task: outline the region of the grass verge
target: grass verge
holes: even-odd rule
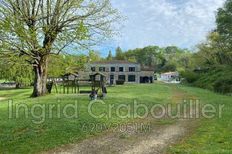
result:
[[[220,95],[207,90],[199,89],[201,88],[196,88],[181,86],[180,88],[188,93],[196,96],[200,99],[202,103],[208,103],[216,106],[219,104],[225,105],[224,106],[221,118],[217,117],[212,119],[203,119],[201,120],[198,128],[191,134],[185,138],[183,138],[180,142],[173,146],[169,148],[169,153],[180,154],[208,154],[228,154],[232,153],[232,119],[231,121],[232,113],[232,97],[228,96]]]

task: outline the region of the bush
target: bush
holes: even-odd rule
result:
[[[214,84],[214,91],[217,92],[221,93],[226,94],[232,93],[232,78],[220,78],[222,79],[218,79]]]
[[[117,80],[116,83],[116,85],[124,85],[125,81],[123,80]]]
[[[185,79],[188,83],[192,83],[198,80],[199,78],[199,74],[195,73],[191,71],[184,71],[186,72],[182,72],[181,75],[184,79],[185,77]]]
[[[202,88],[211,90],[219,93],[226,94],[232,94],[232,70],[231,66],[222,66],[218,65],[220,66],[213,66],[208,69],[206,70],[208,71],[196,71],[198,72],[186,71],[181,73],[182,77],[186,79],[184,80],[191,85],[194,86]]]

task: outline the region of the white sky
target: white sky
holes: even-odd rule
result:
[[[216,12],[219,7],[222,7],[225,0],[112,0],[113,6],[117,8],[127,19],[124,24],[124,28],[120,29],[121,37],[117,37],[113,40],[109,41],[104,44],[99,48],[105,53],[101,53],[104,54],[110,49],[113,49],[118,46],[121,46],[124,50],[153,45],[163,46],[174,45],[184,48],[191,48],[205,39],[207,33],[215,28],[215,18]]]

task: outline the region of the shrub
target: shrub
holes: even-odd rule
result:
[[[187,71],[181,73],[182,77],[186,79],[184,80],[191,85],[194,86],[211,90],[219,93],[226,94],[232,94],[232,70],[231,66],[223,66],[219,65],[217,66],[213,66],[208,69],[206,70],[208,71],[198,71],[192,72],[187,70]]]
[[[232,93],[232,78],[220,78],[222,79],[218,79],[214,84],[214,91],[217,92],[221,93],[226,94]]]
[[[116,83],[116,85],[124,85],[125,81],[123,80],[117,80]]]
[[[186,72],[182,72],[181,75],[184,79],[185,77],[185,79],[188,83],[192,83],[198,80],[199,78],[199,74],[195,73],[191,71],[184,71]]]

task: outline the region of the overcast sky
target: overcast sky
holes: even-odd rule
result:
[[[208,32],[215,28],[215,15],[218,8],[223,6],[224,0],[111,0],[114,7],[118,9],[127,19],[124,23],[124,28],[120,30],[121,36],[102,44],[99,50],[101,50],[103,55],[105,55],[109,49],[113,49],[118,46],[122,47],[124,50],[137,48],[144,47],[150,45],[166,46],[170,45],[174,45],[178,46],[182,48],[187,48],[191,49],[197,44],[204,40]]]

